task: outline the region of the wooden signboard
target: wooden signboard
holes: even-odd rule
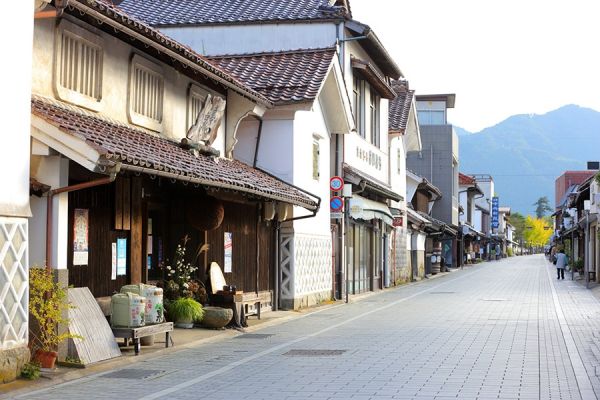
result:
[[[85,365],[121,356],[121,352],[106,318],[92,294],[87,287],[81,288],[68,288],[68,300],[76,308],[68,309],[69,327],[70,334],[79,335],[85,339],[69,339],[69,356],[73,358],[78,358]]]

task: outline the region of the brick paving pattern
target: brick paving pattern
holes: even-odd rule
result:
[[[125,368],[150,371],[148,379],[125,379],[98,375],[24,396],[28,399],[151,399],[158,398],[181,399],[291,400],[394,399],[582,399],[595,398],[594,391],[600,394],[600,383],[595,371],[600,364],[595,355],[600,347],[600,303],[588,291],[568,279],[556,281],[553,269],[541,256],[521,257],[469,267],[437,278],[372,295],[350,304],[334,307],[255,332],[273,335],[268,337],[233,338],[150,359]],[[344,350],[338,351],[309,352],[305,350]]]

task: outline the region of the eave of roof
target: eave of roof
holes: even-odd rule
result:
[[[361,43],[362,47],[366,50],[375,62],[376,64],[385,74],[393,79],[398,79],[403,77],[403,73],[376,35],[369,26],[353,19],[345,22],[345,27],[358,36],[366,36],[366,41]]]
[[[395,98],[396,94],[392,88],[380,74],[371,63],[361,60],[351,56],[351,64],[352,68],[359,70],[364,77],[377,91],[382,97],[391,100]]]
[[[70,0],[67,8],[73,16],[78,17],[79,12],[87,14],[102,23],[106,23],[135,39],[143,41],[145,45],[152,46],[160,52],[168,53],[176,60],[197,71],[211,79],[249,99],[267,107],[272,107],[272,103],[262,95],[253,90],[212,64],[205,58],[190,48],[178,42],[138,19],[128,14],[121,9],[111,4],[101,0]]]
[[[446,102],[446,107],[449,108],[454,108],[455,106],[455,101],[456,95],[451,93],[452,94],[432,94],[420,95],[416,95],[416,100],[419,101],[442,101]]]
[[[398,193],[394,192],[390,186],[363,172],[349,165],[350,164],[343,163],[344,176],[349,179],[356,178],[356,180],[361,182],[365,182],[366,188],[386,198],[396,201],[403,201],[404,197]]]
[[[180,147],[179,143],[157,135],[153,135],[139,128],[113,120],[55,100],[39,96],[32,96],[32,125],[39,123],[54,130],[61,143],[73,142],[84,143],[86,152],[98,155],[87,159],[99,170],[119,162],[122,170],[163,176],[212,188],[232,190],[255,197],[283,202],[299,206],[312,211],[319,210],[320,199],[275,177],[235,160],[219,159],[200,154],[196,155]]]

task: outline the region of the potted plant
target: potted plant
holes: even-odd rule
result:
[[[35,330],[30,332],[33,339],[33,346],[36,350],[33,354],[33,359],[39,362],[42,368],[53,368],[58,355],[57,350],[59,343],[71,338],[84,339],[80,336],[71,334],[67,332],[63,333],[58,332],[59,325],[67,325],[69,321],[63,314],[72,307],[68,302],[66,290],[55,281],[52,271],[46,268],[31,268],[29,272],[29,312],[37,325]]]
[[[198,322],[204,317],[204,311],[201,304],[189,297],[181,297],[169,303],[168,314],[171,320],[175,322],[175,327],[186,328],[193,328],[194,322]]]

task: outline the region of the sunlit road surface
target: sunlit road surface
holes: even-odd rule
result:
[[[587,290],[569,279],[557,281],[554,269],[540,254],[480,264],[417,283],[391,289],[247,334],[181,351],[126,366],[123,370],[104,373],[22,396],[29,399],[270,399],[311,400],[376,399],[595,399],[600,390],[600,380],[596,376],[600,339],[600,303]]]

